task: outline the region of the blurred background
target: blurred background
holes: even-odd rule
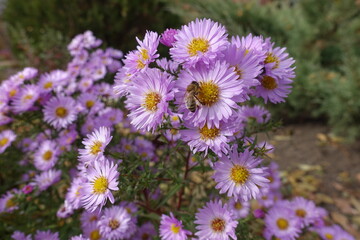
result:
[[[359,239],[360,219],[360,52],[360,0],[161,0],[48,0],[0,0],[0,81],[26,66],[36,67],[42,72],[58,68],[64,68],[70,58],[65,47],[74,36],[87,30],[93,31],[95,36],[104,41],[103,47],[109,46],[120,49],[125,53],[136,47],[135,36],[142,38],[146,30],[152,30],[160,33],[167,28],[176,28],[196,18],[210,18],[225,25],[230,35],[245,35],[249,33],[270,37],[280,46],[285,46],[290,54],[296,61],[296,78],[293,85],[293,90],[285,103],[268,106],[275,120],[281,120],[283,127],[270,135],[263,137],[275,146],[276,150],[272,157],[280,164],[286,186],[295,194],[304,196],[326,206],[331,212],[331,218]]]

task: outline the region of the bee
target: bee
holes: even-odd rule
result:
[[[195,81],[192,81],[191,84],[188,85],[186,89],[185,100],[185,104],[187,109],[192,112],[195,112],[197,109],[201,104],[201,103],[198,98],[198,96],[200,88],[199,83]]]

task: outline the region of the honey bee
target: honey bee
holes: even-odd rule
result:
[[[201,103],[198,98],[198,96],[200,88],[199,83],[195,81],[192,81],[191,84],[188,85],[186,89],[185,100],[185,104],[187,109],[192,112],[195,112],[197,109],[201,104]]]

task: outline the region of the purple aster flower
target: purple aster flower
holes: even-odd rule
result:
[[[183,225],[182,222],[175,218],[173,214],[171,212],[169,216],[163,214],[161,217],[161,220],[159,229],[161,238],[163,240],[185,240],[187,239],[187,235],[191,235],[191,232],[187,230],[183,229]]]
[[[40,79],[38,83],[38,86],[41,92],[48,92],[52,90],[61,85],[62,86],[66,84],[69,77],[70,77],[68,72],[61,70],[54,70],[49,73],[45,73],[39,77],[41,78]]]
[[[56,162],[57,162],[59,153],[60,153],[56,143],[55,141],[45,140],[47,141],[42,142],[39,148],[34,155],[34,163],[35,167],[39,170],[44,171],[48,170],[55,166]]]
[[[156,64],[161,68],[166,71],[171,73],[175,73],[177,72],[179,67],[179,63],[173,61],[166,58],[163,58],[156,60]]]
[[[24,83],[22,82],[26,80],[30,80],[32,79],[37,75],[38,71],[37,69],[30,67],[26,67],[21,71],[17,73],[17,74],[13,77],[18,79],[19,83]]]
[[[242,154],[237,151],[237,145],[234,145],[229,155],[230,156],[222,156],[219,161],[215,163],[214,168],[215,172],[213,178],[217,184],[215,188],[220,190],[220,194],[227,193],[227,197],[232,197],[236,200],[240,199],[244,201],[247,201],[251,199],[256,199],[260,193],[260,187],[265,187],[269,181],[266,177],[267,173],[267,168],[263,167],[259,167],[259,165],[263,160],[254,156],[253,155],[253,151],[249,151],[247,148]]]
[[[10,80],[6,80],[1,84],[2,92],[2,93],[6,93],[6,94],[8,97],[8,99],[13,99],[19,91],[19,84],[15,83],[15,82]]]
[[[144,160],[151,160],[154,156],[155,158],[154,150],[155,152],[155,148],[152,142],[141,137],[136,137],[134,143],[135,148],[136,146],[136,151],[143,159]]]
[[[107,240],[107,239],[103,237],[100,233],[100,229],[96,221],[93,222],[89,223],[83,230],[84,235],[90,239],[91,240]]]
[[[104,126],[106,126],[110,127],[119,123],[122,122],[123,118],[123,113],[120,109],[110,108],[112,107],[107,107],[97,114],[99,114],[99,117],[103,123]]]
[[[204,63],[208,65],[214,62],[218,57],[222,55],[222,51],[225,50],[228,44],[226,31],[225,27],[216,22],[209,19],[197,19],[191,22],[187,25],[182,27],[175,36],[176,41],[172,44],[174,45],[170,50],[170,54],[174,61],[181,63],[186,67],[194,66],[198,63]]]
[[[263,62],[265,60],[266,56],[266,50],[263,49],[264,41],[262,36],[254,36],[253,37],[251,33],[249,35],[240,37],[239,36],[235,36],[231,38],[231,43],[236,45],[237,48],[245,50],[245,54],[250,53],[256,55],[259,60],[259,62]]]
[[[255,120],[257,123],[262,124],[263,124],[269,121],[271,117],[271,115],[269,111],[263,107],[258,105],[256,105],[252,107],[250,106],[240,106],[237,113],[238,119],[240,121],[246,123],[246,122],[250,122],[251,120]]]
[[[176,40],[174,36],[177,34],[178,30],[177,29],[173,29],[169,28],[171,29],[167,29],[161,34],[160,43],[168,47],[173,47],[174,43]]]
[[[111,191],[118,191],[118,180],[119,174],[117,170],[117,164],[110,162],[104,158],[103,159],[99,159],[89,166],[87,170],[87,175],[86,177],[88,181],[86,182],[81,190],[82,194],[82,203],[85,209],[92,212],[97,209],[101,209],[105,204],[107,199],[109,199],[111,203],[114,203],[114,199],[113,195]]]
[[[127,209],[117,206],[111,206],[113,207],[104,209],[103,214],[98,222],[98,225],[100,230],[100,234],[107,239],[113,240],[118,239],[123,239],[124,235],[128,230],[130,226],[129,223],[131,221],[131,217],[126,210]]]
[[[107,145],[109,144],[112,138],[110,129],[106,127],[99,127],[101,128],[94,130],[93,134],[88,134],[86,138],[81,142],[85,145],[85,149],[79,149],[79,160],[87,164],[88,164],[104,156],[103,154]]]
[[[84,237],[83,236],[81,233],[80,235],[74,236],[71,237],[70,240],[92,240],[90,238]]]
[[[26,185],[22,188],[22,192],[25,194],[30,194],[33,190],[33,186],[31,185]]]
[[[223,206],[222,201],[210,201],[201,209],[196,213],[196,217],[195,224],[199,225],[196,226],[197,232],[194,234],[201,240],[213,239],[222,240],[234,239],[237,239],[235,233],[235,229],[238,223],[237,221],[233,219],[231,212],[227,210],[226,206]]]
[[[70,204],[66,199],[64,202],[65,203],[61,205],[57,212],[57,214],[56,214],[58,218],[66,218],[72,215],[74,211],[74,210]]]
[[[12,234],[11,238],[12,236],[12,239],[17,240],[32,240],[32,238],[30,234],[26,236],[23,232],[17,231],[16,231]]]
[[[263,209],[259,208],[257,210],[256,208],[253,212],[254,217],[257,218],[261,218],[261,219],[265,217],[265,213]]]
[[[60,170],[50,169],[51,170],[41,172],[40,174],[35,176],[34,179],[34,184],[39,187],[39,191],[43,191],[45,190],[52,185],[60,180],[61,175],[61,171]]]
[[[249,201],[245,201],[237,200],[237,201],[233,198],[231,198],[227,203],[226,205],[228,209],[232,214],[234,219],[241,219],[247,217],[249,213],[250,209],[250,203]]]
[[[123,52],[120,50],[109,47],[109,48],[106,49],[106,54],[111,57],[113,58],[120,59],[124,56]]]
[[[181,72],[178,81],[176,81],[176,87],[179,91],[175,95],[176,102],[179,106],[179,112],[184,112],[184,121],[191,121],[193,125],[202,127],[206,122],[209,128],[213,126],[219,127],[219,124],[221,120],[225,121],[232,116],[237,105],[233,98],[242,93],[242,87],[237,80],[237,76],[231,67],[227,63],[218,61],[209,69],[204,66],[188,69]],[[190,109],[187,103],[189,99],[189,90],[195,87],[196,94],[194,94],[195,101],[197,106],[194,111]]]
[[[149,222],[147,222],[142,225],[141,225],[136,233],[132,239],[133,240],[150,240],[155,239],[153,238],[157,236],[157,233],[154,226]]]
[[[78,101],[84,109],[84,112],[87,112],[94,113],[98,111],[103,108],[104,108],[104,104],[97,99],[99,98],[95,95],[90,93],[83,93],[79,96]]]
[[[16,134],[11,130],[5,130],[1,132],[0,133],[0,154],[4,152],[11,144],[16,138]]]
[[[81,206],[81,196],[80,191],[83,186],[83,185],[85,182],[84,178],[80,177],[77,177],[72,180],[72,181],[65,198],[69,203],[72,207],[74,209],[79,209]]]
[[[173,92],[172,92],[174,83],[170,75],[157,69],[149,69],[143,73],[139,73],[133,80],[133,85],[129,89],[130,94],[127,99],[126,104],[127,108],[131,110],[130,114],[127,116],[131,119],[131,123],[138,129],[149,131],[155,131],[158,126],[162,123],[163,117],[168,110],[168,101],[173,100]]]
[[[15,113],[19,113],[24,112],[30,109],[38,98],[40,94],[39,95],[38,87],[34,85],[25,85],[20,91],[13,99],[12,108]]]
[[[81,227],[84,232],[86,232],[86,230],[89,226],[93,225],[97,226],[97,223],[101,216],[99,212],[92,212],[84,211],[81,215],[80,219],[81,223]]]
[[[119,95],[121,97],[126,95],[130,92],[128,92],[128,88],[132,85],[132,75],[128,73],[126,68],[123,68],[119,69],[115,76],[115,83],[113,89],[115,95]]]
[[[21,192],[17,189],[12,189],[1,196],[0,201],[0,213],[5,212],[11,212],[19,208],[18,207],[18,206],[15,199],[16,199],[16,195],[20,194]]]
[[[301,224],[301,228],[306,227],[315,222],[315,221],[318,217],[318,213],[316,210],[316,206],[314,202],[301,197],[295,197],[290,203],[290,208],[294,211],[296,216],[299,220]]]
[[[259,79],[260,83],[254,90],[254,95],[258,97],[262,97],[266,103],[269,101],[273,103],[285,102],[285,98],[286,98],[291,91],[292,85],[291,87],[292,80],[288,78],[284,77],[280,78],[278,76],[268,73],[265,74],[267,75],[262,75]]]
[[[281,239],[294,240],[298,237],[301,232],[300,224],[299,220],[295,216],[294,212],[287,206],[290,205],[286,202],[285,204],[279,203],[269,210],[265,218],[265,223],[266,227],[270,232],[274,236]]]
[[[59,235],[56,231],[56,233],[52,233],[49,229],[48,231],[43,231],[37,230],[37,231],[34,237],[35,240],[59,240]]]
[[[334,239],[343,240],[355,240],[355,239],[352,235],[345,231],[340,227],[338,226],[334,226],[338,228],[337,235],[336,233],[336,238]]]
[[[43,111],[44,113],[44,120],[55,128],[58,129],[64,128],[76,120],[77,116],[76,103],[71,97],[62,96],[58,96],[50,99],[46,104]]]

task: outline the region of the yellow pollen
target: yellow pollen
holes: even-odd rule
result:
[[[171,130],[170,128],[170,132],[173,136],[174,135],[178,134],[179,131],[176,129],[172,128]]]
[[[276,88],[277,88],[278,85],[277,84],[275,79],[269,76],[265,76],[267,75],[263,76],[262,81],[261,79],[261,84],[265,89],[272,90]]]
[[[17,91],[18,90],[14,89],[10,91],[9,94],[10,97],[14,97],[16,95]]]
[[[33,97],[33,95],[29,94],[27,96],[26,94],[23,98],[23,102],[28,101],[26,100],[31,100]]]
[[[176,234],[179,233],[179,232],[181,228],[182,227],[175,225],[177,224],[171,224],[171,231]]]
[[[86,106],[89,110],[92,106],[93,108],[94,103],[95,102],[91,100],[87,100],[89,101],[86,101]]]
[[[51,82],[47,82],[43,85],[44,89],[48,89],[52,87],[53,85],[53,83]]]
[[[238,210],[242,209],[243,206],[242,205],[240,202],[236,202],[234,205],[234,208]]]
[[[131,214],[132,212],[130,208],[128,207],[124,209],[128,212],[127,213]]]
[[[117,229],[120,225],[120,223],[115,219],[111,219],[109,222],[109,226],[112,230]]]
[[[8,209],[12,207],[16,206],[16,204],[13,199],[15,199],[13,197],[9,199],[8,199],[5,204],[5,208]]]
[[[225,229],[225,221],[223,219],[219,218],[216,218],[211,221],[211,227],[213,231],[218,232],[223,232]]]
[[[101,239],[101,234],[100,236],[99,230],[95,229],[97,230],[93,230],[90,234],[90,240],[97,240]]]
[[[145,49],[141,49],[139,56],[140,57],[144,60],[146,61],[147,60],[150,58],[147,50]]]
[[[93,193],[100,194],[104,194],[108,187],[108,182],[107,178],[106,178],[102,176],[100,177],[98,177],[93,183]]]
[[[283,218],[279,218],[276,223],[277,223],[278,228],[281,230],[285,230],[287,229],[289,225],[287,220]]]
[[[279,65],[280,61],[279,61],[278,57],[277,57],[272,53],[267,53],[267,56],[264,62],[266,64],[270,63],[274,63],[275,61],[275,64],[272,69],[275,69],[279,67]]]
[[[9,139],[5,137],[6,138],[2,138],[0,141],[0,147],[2,147],[6,145],[9,141]]]
[[[145,65],[139,58],[137,61],[137,69],[142,69],[146,66]]]
[[[200,82],[199,87],[200,87],[199,92],[197,96],[200,103],[207,106],[211,106],[219,100],[219,88],[213,81],[210,81],[206,82]]]
[[[235,66],[235,70],[234,70],[238,77],[237,76],[237,80],[240,80],[242,76],[242,70],[237,67],[239,66],[235,65],[234,68]]]
[[[47,151],[42,155],[44,156],[42,156],[45,161],[49,161],[52,157],[53,155],[52,151],[49,150]]]
[[[330,240],[334,238],[335,237],[331,234],[327,233],[325,234],[325,238]]]
[[[301,209],[297,209],[296,211],[296,215],[299,217],[304,218],[306,217],[307,213],[305,210]]]
[[[209,129],[205,123],[205,126],[202,128],[201,128],[199,132],[200,132],[201,139],[206,140],[210,139],[212,140],[216,138],[218,135],[219,137],[220,130],[217,128],[216,127],[212,128]]]
[[[240,184],[243,185],[248,179],[250,174],[249,173],[248,169],[242,166],[238,165],[234,165],[231,170],[230,175],[231,180],[233,180],[236,184]]]
[[[175,121],[179,121],[179,117],[177,116],[172,116],[172,120]]]
[[[187,45],[187,49],[190,56],[197,56],[199,51],[203,53],[207,52],[209,48],[209,41],[205,39],[201,38],[195,38]]]
[[[68,110],[66,108],[62,107],[58,107],[55,112],[57,116],[58,117],[63,118],[67,116],[68,114]]]
[[[102,143],[99,141],[95,141],[91,147],[90,153],[93,155],[95,155],[99,153],[100,152],[101,152]]]
[[[151,93],[146,94],[145,99],[145,103],[142,105],[149,111],[155,112],[157,109],[157,104],[160,103],[161,99],[161,97],[158,93],[154,92],[149,92]]]
[[[132,149],[131,145],[127,144],[125,146],[126,151],[127,150],[131,150]]]
[[[144,158],[148,156],[149,155],[145,152],[143,152],[139,155],[142,157],[144,157]]]
[[[272,176],[268,176],[267,178],[270,182],[271,184],[274,180]]]

